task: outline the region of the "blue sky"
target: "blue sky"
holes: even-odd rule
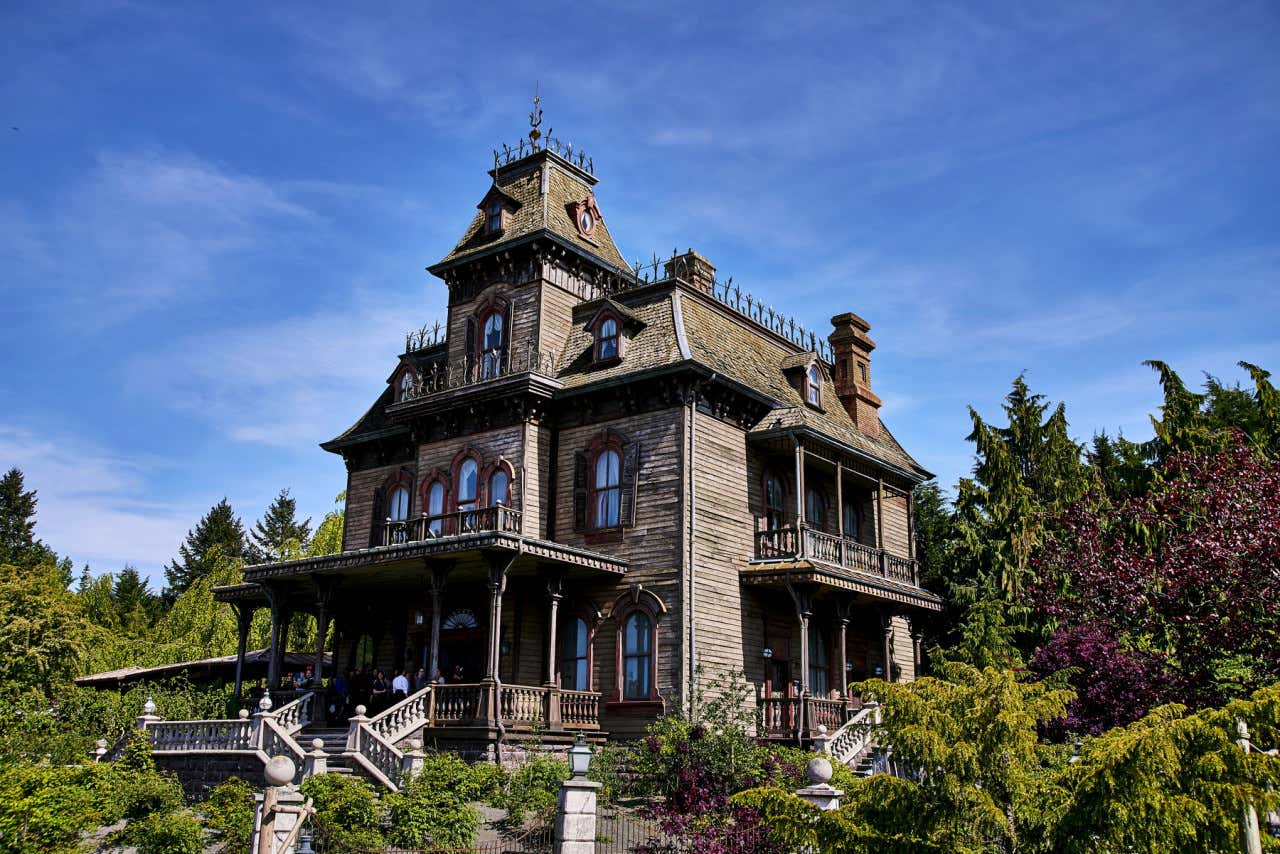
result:
[[[1235,380],[1239,358],[1280,370],[1280,51],[1280,8],[1273,3],[701,4],[229,4],[6,2],[0,12],[0,468],[18,464],[41,495],[39,535],[100,573],[131,562],[156,576],[192,523],[224,494],[250,523],[281,487],[291,486],[304,512],[319,518],[346,480],[341,460],[315,447],[353,422],[378,392],[408,329],[443,316],[444,286],[422,270],[452,247],[485,190],[491,149],[524,133],[535,79],[541,81],[547,125],[595,158],[602,211],[627,258],[693,246],[738,283],[812,327],[847,309],[867,317],[878,345],[872,375],[888,425],[948,485],[970,468],[966,404],[993,418],[1013,376],[1025,370],[1033,389],[1067,402],[1073,433],[1082,439],[1103,428],[1143,438],[1160,393],[1142,359],[1164,358],[1194,381],[1204,369]]]

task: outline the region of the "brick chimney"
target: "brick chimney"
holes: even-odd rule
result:
[[[868,334],[870,327],[866,321],[851,311],[831,318],[833,330],[829,337],[833,353],[836,394],[861,432],[873,438],[879,435],[880,425],[878,412],[882,400],[871,391],[870,374],[870,353],[876,346]]]
[[[690,248],[686,253],[675,256],[664,265],[664,276],[670,278],[677,278],[690,284],[699,289],[708,293],[712,293],[716,269],[707,259]]]

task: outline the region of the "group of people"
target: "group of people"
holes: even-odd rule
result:
[[[364,705],[366,715],[372,717],[432,684],[460,683],[467,681],[462,665],[454,665],[447,678],[438,669],[430,679],[425,668],[393,670],[389,678],[384,669],[349,669],[322,685],[315,679],[312,666],[304,670],[285,674],[281,686],[299,691],[323,689],[325,713],[329,723],[344,723],[355,714],[356,707]],[[253,703],[261,696],[262,687],[248,689]]]

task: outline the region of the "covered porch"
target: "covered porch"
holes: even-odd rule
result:
[[[246,583],[217,590],[218,598],[232,603],[240,617],[240,648],[242,655],[254,610],[268,608],[272,626],[267,689],[286,692],[282,662],[293,614],[306,613],[315,616],[317,640],[309,689],[324,697],[323,709],[330,725],[342,725],[360,711],[375,717],[389,710],[429,738],[448,735],[487,740],[536,731],[550,733],[599,729],[601,695],[589,688],[591,610],[587,588],[622,580],[627,563],[614,557],[521,536],[495,517],[492,526],[407,541],[348,553],[247,568]],[[396,672],[406,672],[410,689],[404,698],[387,691]]]

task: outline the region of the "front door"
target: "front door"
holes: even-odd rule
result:
[[[487,637],[486,632],[480,627],[473,611],[469,609],[457,609],[447,614],[442,621],[440,636],[440,672],[447,682],[478,683],[485,675],[485,653]]]

